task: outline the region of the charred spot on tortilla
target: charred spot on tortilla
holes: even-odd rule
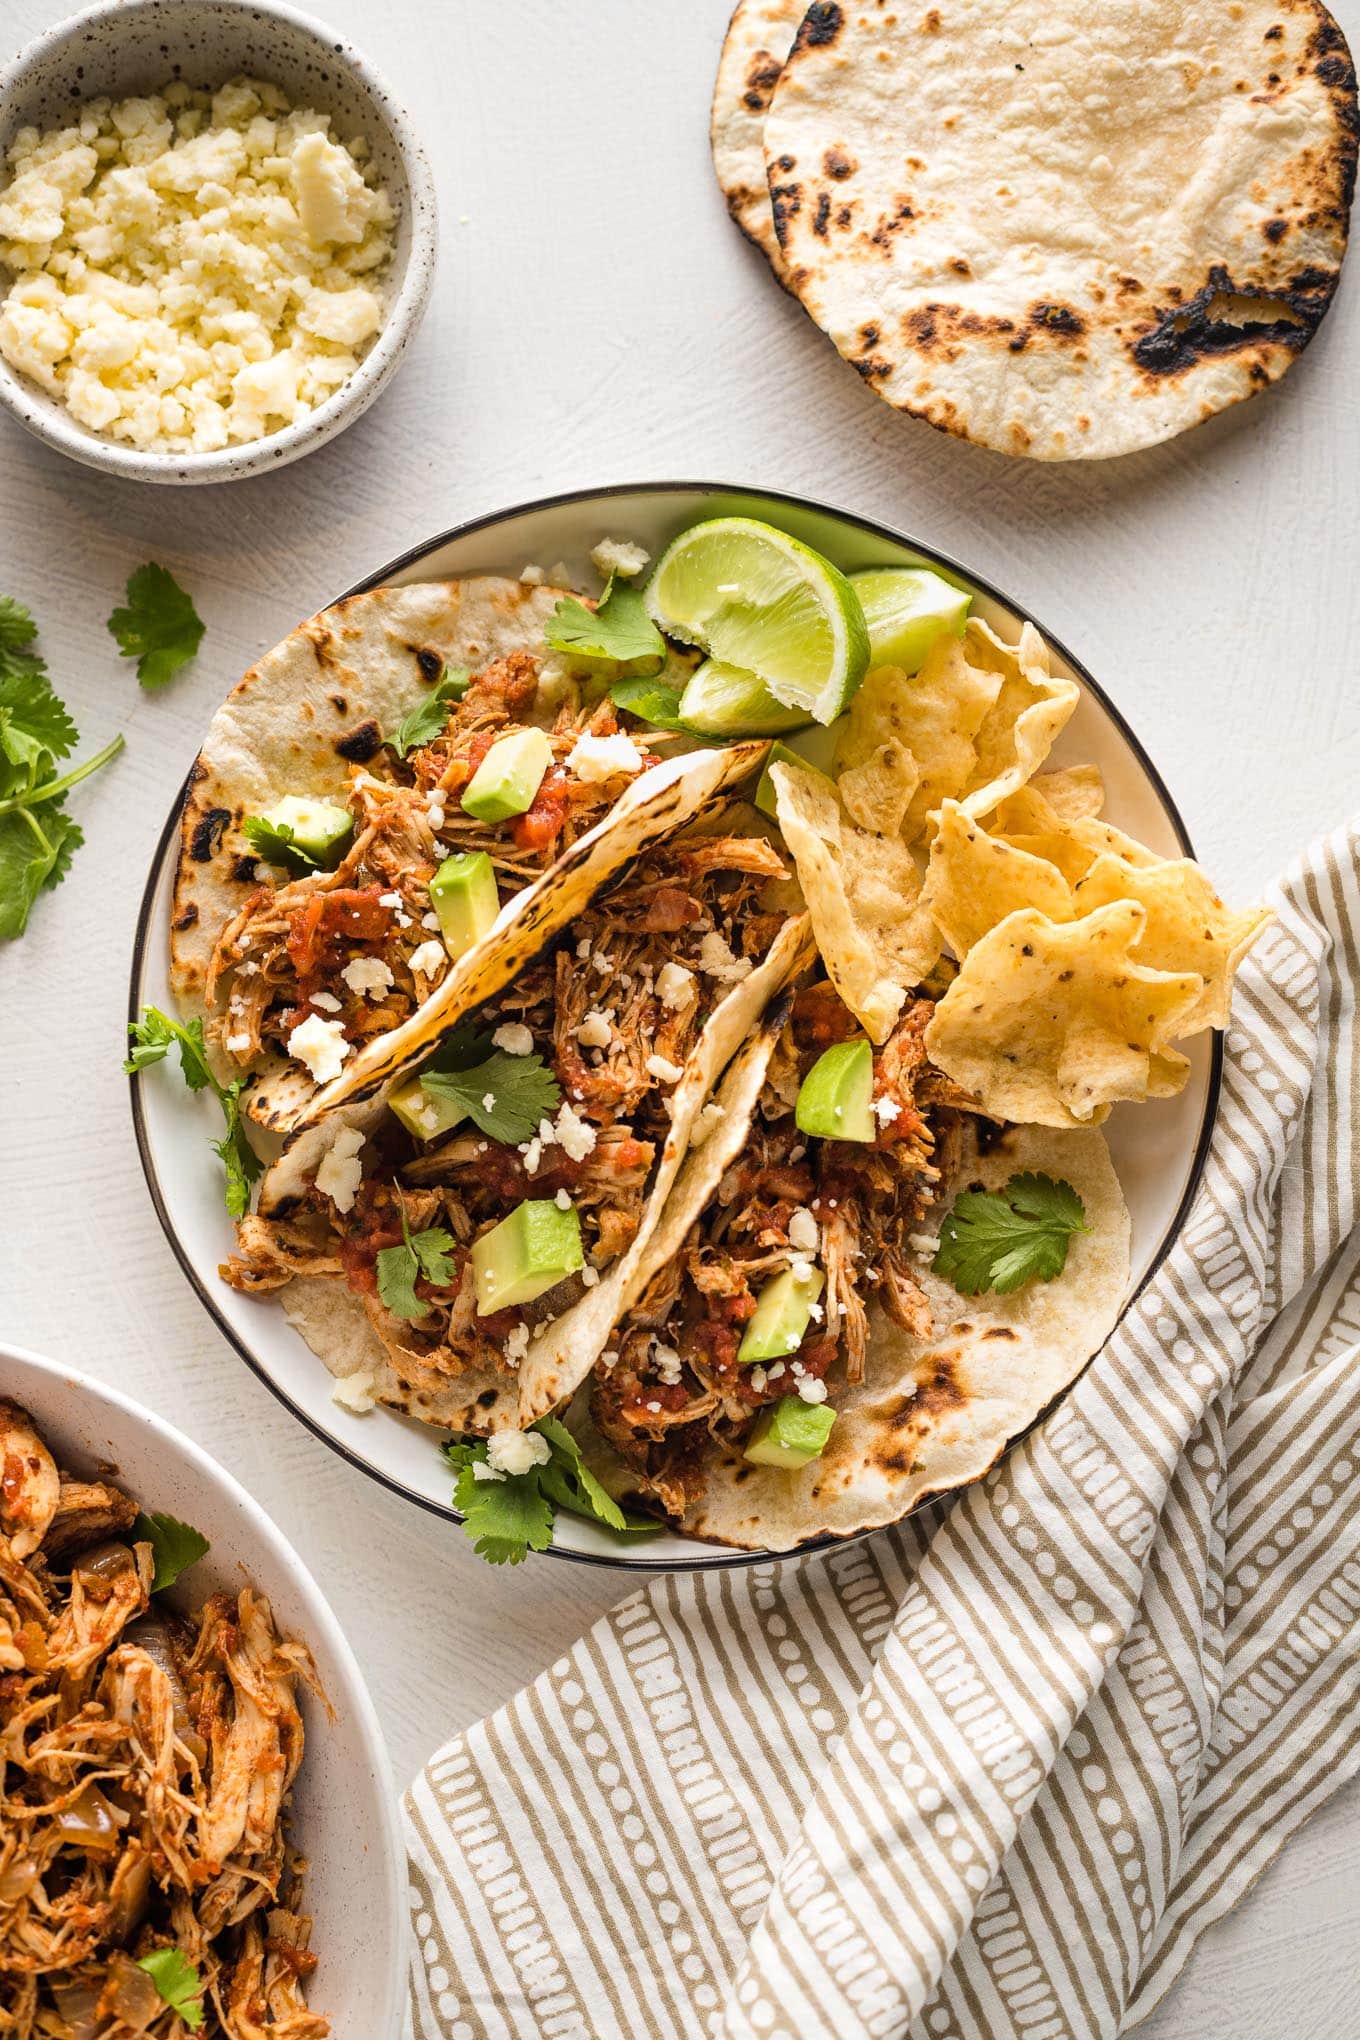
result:
[[[781,74],[782,64],[768,50],[760,49],[754,54],[746,75],[746,87],[743,96],[745,105],[753,112],[764,112],[768,106],[769,98]]]
[[[337,693],[330,696],[331,704],[341,716],[348,714],[348,703],[345,696]]]
[[[795,40],[795,53],[801,48],[827,46],[835,42],[843,24],[842,10],[836,0],[814,0],[803,20]]]
[[[212,808],[193,827],[189,848],[190,857],[197,863],[207,863],[215,856],[220,845],[223,832],[232,819],[231,810],[224,808]]]
[[[1085,332],[1085,322],[1072,306],[1055,302],[1040,301],[1031,306],[1030,323],[1034,329],[1053,333],[1065,338],[1078,338]]]
[[[431,687],[438,682],[444,670],[445,662],[441,654],[432,648],[423,647],[415,650],[415,657],[423,677]]]
[[[256,877],[257,859],[249,855],[242,854],[235,857],[232,862],[230,875],[235,880],[242,883],[251,883]]]
[[[842,181],[852,176],[858,166],[854,158],[841,145],[834,145],[826,151],[823,160],[823,167],[826,174],[835,180]]]
[[[1207,356],[1227,354],[1261,345],[1280,345],[1300,352],[1309,343],[1329,305],[1338,280],[1338,273],[1312,269],[1301,271],[1289,290],[1265,291],[1237,285],[1225,267],[1214,266],[1203,288],[1186,302],[1168,309],[1129,350],[1142,369],[1152,376],[1179,375]]]
[[[369,763],[383,745],[382,729],[374,718],[366,718],[334,741],[334,749],[342,757],[351,762],[362,764]]]
[[[183,931],[194,926],[199,918],[199,908],[195,903],[190,902],[185,905],[175,914],[172,925],[177,930]]]

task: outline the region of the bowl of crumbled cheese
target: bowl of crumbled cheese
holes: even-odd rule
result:
[[[106,0],[39,37],[0,76],[0,399],[38,437],[77,460],[135,480],[184,483],[241,478],[286,463],[329,439],[368,407],[390,377],[424,314],[438,240],[433,176],[408,117],[363,57],[321,24],[266,0]]]

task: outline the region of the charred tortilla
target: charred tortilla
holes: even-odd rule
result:
[[[1124,0],[1100,8],[1035,0],[1002,9],[982,0],[893,9],[820,0],[808,9],[772,96],[762,137],[785,282],[870,386],[890,403],[944,430],[1007,453],[1055,460],[1123,454],[1174,435],[1281,378],[1306,347],[1334,295],[1345,250],[1356,161],[1356,80],[1343,32],[1318,0],[1248,0],[1228,9],[1214,0]]]

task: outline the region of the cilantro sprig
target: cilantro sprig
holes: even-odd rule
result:
[[[407,1322],[427,1316],[432,1306],[416,1295],[415,1284],[422,1276],[436,1286],[447,1287],[456,1279],[451,1253],[455,1243],[452,1235],[442,1228],[429,1228],[411,1234],[403,1201],[398,1200],[403,1244],[378,1251],[375,1268],[379,1297],[391,1314]]]
[[[422,748],[442,735],[446,727],[448,705],[462,700],[467,693],[471,678],[468,668],[446,666],[431,692],[403,718],[387,741],[398,758],[404,759],[411,750]]]
[[[126,605],[114,608],[107,625],[125,658],[136,658],[139,684],[150,692],[166,686],[196,655],[206,629],[190,597],[165,567],[149,562],[133,572],[126,583]]]
[[[966,1297],[989,1290],[1005,1295],[1034,1279],[1052,1279],[1064,1272],[1071,1235],[1088,1230],[1083,1203],[1071,1183],[1028,1171],[1012,1177],[1000,1192],[969,1190],[960,1193],[941,1228],[939,1247],[931,1267]]]
[[[522,1474],[477,1477],[473,1466],[489,1461],[486,1441],[451,1441],[442,1450],[456,1473],[454,1502],[477,1554],[492,1564],[521,1564],[530,1550],[541,1551],[551,1544],[554,1514],[559,1509],[601,1524],[619,1537],[631,1539],[657,1534],[660,1526],[651,1519],[624,1512],[585,1465],[578,1441],[558,1419],[548,1416],[531,1427],[548,1442],[551,1457]]]
[[[136,1965],[150,1976],[162,2000],[175,2011],[190,2030],[198,2032],[204,2025],[203,1982],[198,1970],[176,1946],[168,1945],[157,1949],[137,1961]]]
[[[0,942],[22,936],[38,894],[63,882],[74,852],[83,841],[83,832],[65,811],[65,797],[73,787],[108,763],[124,746],[123,736],[118,735],[91,758],[63,773],[58,766],[75,748],[79,733],[63,702],[53,691],[44,662],[32,645],[37,628],[30,612],[12,597],[0,597]]]
[[[185,1025],[175,1021],[155,1007],[145,1007],[141,1019],[128,1024],[133,1049],[122,1067],[129,1075],[137,1073],[165,1059],[173,1047],[177,1047],[184,1080],[190,1091],[212,1090],[223,1112],[226,1127],[222,1139],[210,1142],[226,1169],[226,1207],[233,1218],[243,1217],[249,1207],[251,1186],[260,1174],[263,1166],[247,1139],[240,1108],[243,1079],[238,1078],[225,1085],[219,1082],[208,1063],[202,1020],[197,1018]]]
[[[514,1056],[496,1049],[488,1058],[469,1067],[453,1068],[428,1067],[420,1073],[420,1085],[427,1096],[458,1111],[460,1117],[469,1118],[485,1136],[507,1145],[517,1145],[532,1138],[541,1120],[552,1115],[561,1103],[563,1091],[540,1055]]]
[[[286,867],[298,867],[305,871],[320,869],[320,861],[297,841],[294,830],[289,823],[275,823],[262,816],[244,817],[241,823],[241,833],[265,861]]]
[[[154,1573],[151,1592],[158,1592],[172,1586],[182,1573],[200,1560],[210,1548],[209,1540],[197,1529],[168,1514],[139,1512],[133,1527],[133,1541],[150,1543],[153,1551]]]
[[[575,657],[609,659],[624,664],[642,661],[664,661],[666,643],[648,615],[641,591],[611,573],[597,607],[593,611],[573,595],[560,600],[545,625],[545,639],[552,649]]]

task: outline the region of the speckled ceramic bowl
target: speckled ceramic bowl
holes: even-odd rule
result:
[[[191,1607],[216,1590],[236,1591],[244,1573],[267,1595],[283,1630],[307,1642],[335,1717],[305,1692],[300,1695],[308,1744],[294,1791],[294,1837],[309,1861],[304,1907],[312,1918],[317,1968],[308,1992],[313,2007],[331,2019],[332,2040],[399,2040],[407,1956],[405,1859],[381,1731],[353,1653],[319,1589],[283,1535],[256,1501],[208,1455],[156,1415],[89,1376],[0,1341],[0,1392],[28,1410],[61,1463],[80,1473],[111,1465],[143,1506],[189,1520],[210,1539],[210,1551],[185,1579],[182,1599]]]
[[[386,308],[383,326],[357,370],[330,398],[297,422],[254,442],[213,452],[180,454],[139,451],[85,427],[56,399],[0,359],[0,400],[27,428],[56,449],[88,465],[132,480],[183,484],[236,479],[281,466],[327,441],[364,412],[392,376],[425,311],[434,270],[437,240],[436,198],[428,159],[403,108],[363,57],[323,24],[272,0],[104,0],[32,41],[0,75],[0,153],[22,126],[45,129],[70,118],[73,106],[92,98],[152,91],[175,79],[211,89],[242,73],[277,84],[293,103],[333,114],[341,136],[364,135],[396,209],[395,252],[380,282]],[[0,285],[7,289],[10,273],[0,270]]]

